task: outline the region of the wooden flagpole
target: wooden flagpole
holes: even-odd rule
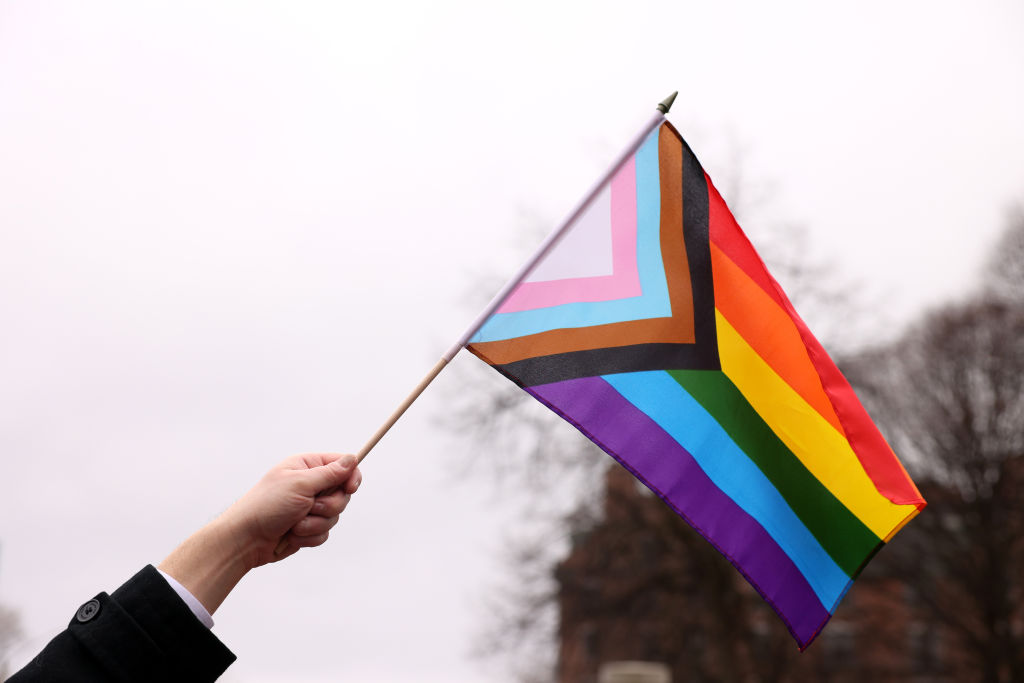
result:
[[[408,408],[449,362],[450,358],[442,357],[413,390],[399,405],[384,423],[365,444],[360,451],[356,454],[357,462],[361,462],[369,452],[391,428]]]
[[[675,92],[657,105],[657,111],[599,179],[595,183],[563,221],[552,231],[531,257],[511,278],[457,340],[367,442],[356,455],[358,462],[362,462],[367,455],[441,371],[469,341],[505,300],[516,286],[526,278],[533,269],[557,244],[574,221],[588,208],[602,188],[641,145],[651,131],[661,124],[679,93]]]

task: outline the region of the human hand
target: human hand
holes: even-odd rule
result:
[[[323,544],[363,478],[353,455],[325,454],[306,454],[287,458],[269,471],[257,484],[222,515],[221,520],[230,526],[248,567],[253,568],[288,557],[304,547],[313,547]]]
[[[245,574],[252,568],[290,556],[303,547],[318,546],[324,542],[362,480],[354,455],[310,454],[289,457],[269,471],[253,488],[217,518],[200,529],[182,543],[159,565],[159,569],[180,582],[212,615]]]

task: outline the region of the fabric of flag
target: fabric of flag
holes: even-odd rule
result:
[[[689,147],[667,121],[650,134],[548,254],[511,293],[471,339],[467,348],[579,429],[650,488],[729,559],[783,619],[802,650],[817,636],[866,562],[925,505],[925,501],[829,356],[804,324],[751,245]]]

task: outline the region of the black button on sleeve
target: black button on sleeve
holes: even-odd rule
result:
[[[76,620],[80,623],[87,623],[99,614],[101,608],[100,601],[93,599],[82,605],[76,613]]]

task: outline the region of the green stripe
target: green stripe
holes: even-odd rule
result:
[[[777,436],[724,373],[718,371],[672,370],[668,373],[718,422],[730,437],[760,469],[782,495],[797,516],[841,569],[849,576],[854,577],[882,540],[865,525],[814,476]]]

